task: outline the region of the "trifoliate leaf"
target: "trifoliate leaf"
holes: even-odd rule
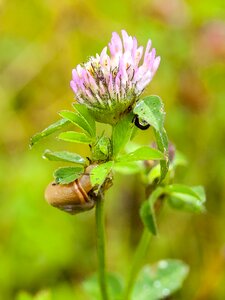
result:
[[[140,271],[131,296],[131,300],[155,300],[164,299],[168,297],[182,287],[183,281],[187,276],[189,269],[187,265],[181,261],[177,260],[167,259],[169,260],[163,260],[152,266],[146,266]]]

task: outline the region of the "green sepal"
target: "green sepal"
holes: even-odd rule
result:
[[[56,183],[63,184],[68,184],[71,182],[72,182],[78,178],[83,174],[84,170],[84,168],[82,167],[61,167],[63,168],[59,168],[54,172],[54,176]]]
[[[42,157],[51,161],[61,161],[70,162],[78,164],[83,164],[83,166],[86,162],[86,161],[83,157],[78,154],[66,151],[58,151],[54,152],[50,150],[45,150]]]
[[[35,134],[35,135],[31,137],[30,142],[30,147],[31,147],[42,139],[48,136],[61,129],[70,123],[69,122],[69,121],[65,119],[61,119],[56,122],[50,125],[46,128],[40,132]]]

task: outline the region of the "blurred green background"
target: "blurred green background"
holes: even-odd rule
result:
[[[188,159],[188,168],[180,168],[176,176],[176,182],[192,185],[205,184],[207,196],[207,214],[195,215],[173,211],[166,207],[160,217],[160,235],[152,241],[147,260],[151,263],[163,258],[180,258],[190,265],[190,274],[182,289],[170,299],[206,300],[225,299],[225,159],[225,2],[221,0],[190,1],[174,0],[105,1],[101,0],[86,1],[66,0],[62,1],[44,0],[0,0],[0,124],[1,128],[0,143],[0,299],[14,299],[22,289],[32,294],[45,289],[52,291],[53,299],[88,299],[80,287],[83,280],[96,270],[94,211],[72,217],[47,205],[43,197],[44,188],[52,178],[52,172],[59,165],[45,161],[40,157],[44,149],[58,150],[65,148],[72,150],[71,145],[49,138],[30,151],[28,147],[30,136],[58,119],[57,111],[70,108],[74,97],[69,85],[72,68],[101,50],[110,40],[112,31],[127,30],[129,34],[136,36],[140,44],[146,44],[149,37],[162,60],[160,68],[144,94],[159,94],[164,101],[167,114],[166,122],[169,138]],[[107,257],[109,270],[127,273],[134,249],[142,228],[138,215],[138,210],[143,190],[135,176],[119,177],[107,196],[106,210],[107,218]],[[139,139],[141,143],[150,144],[149,133],[143,133]],[[88,149],[79,145],[74,148],[77,153],[88,155]]]

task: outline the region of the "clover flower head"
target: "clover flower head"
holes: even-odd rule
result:
[[[136,102],[143,91],[152,79],[160,63],[160,56],[156,57],[156,53],[155,48],[151,49],[151,40],[148,41],[145,50],[143,46],[139,46],[135,37],[129,36],[125,30],[121,30],[122,38],[115,32],[112,33],[112,37],[108,46],[110,54],[107,54],[107,46],[102,50],[101,54],[90,58],[87,63],[79,64],[72,72],[72,79],[70,83],[72,89],[78,102],[87,106],[94,116],[97,121],[105,123],[114,124],[120,119],[120,117],[128,112]]]

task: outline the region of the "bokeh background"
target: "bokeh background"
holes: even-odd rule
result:
[[[47,148],[52,150],[67,149],[72,150],[71,145],[60,142],[51,137],[30,151],[28,146],[30,136],[58,119],[57,112],[62,109],[69,109],[74,96],[69,86],[72,68],[92,55],[99,52],[110,40],[112,31],[128,30],[129,34],[137,36],[139,43],[145,43],[150,38],[162,59],[160,67],[153,81],[146,90],[144,94],[159,94],[164,101],[166,112],[166,127],[170,139],[188,159],[187,168],[180,168],[176,176],[176,182],[192,185],[204,184],[207,196],[207,214],[195,215],[174,211],[166,207],[160,217],[160,235],[152,241],[147,260],[151,263],[163,258],[180,258],[190,265],[190,273],[182,289],[169,299],[208,300],[225,299],[225,153],[225,2],[221,0],[194,1],[174,0],[105,1],[101,0],[86,1],[68,0],[61,1],[45,0],[0,0],[0,7],[0,191],[0,299],[15,299],[20,291],[26,291],[33,295],[42,290],[51,290],[53,299],[88,299],[81,288],[81,282],[96,270],[94,210],[74,217],[48,206],[43,197],[44,188],[52,178],[52,172],[59,164],[44,161],[41,157],[43,150]],[[119,271],[126,275],[141,228],[138,212],[143,188],[138,184],[139,178],[119,176],[107,197],[106,209],[107,225],[108,268],[112,271]],[[88,148],[78,145],[73,148],[78,153],[88,155]],[[144,133],[140,139],[141,143],[150,144],[149,133]]]

